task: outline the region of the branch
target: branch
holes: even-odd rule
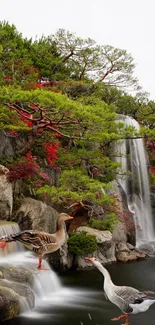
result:
[[[72,51],[62,59],[62,62],[66,62],[70,57],[74,55],[74,52]]]
[[[106,71],[106,72],[99,81],[102,82],[111,72],[112,74],[113,68],[113,66],[111,66],[111,68]]]
[[[153,108],[152,111],[148,113],[144,113],[140,110],[137,111],[144,116],[149,116],[149,115],[154,113],[155,111]]]
[[[56,133],[57,133],[62,136],[70,139],[81,139],[81,137],[79,137],[67,135],[61,132],[50,125],[47,125],[47,128],[51,130]]]

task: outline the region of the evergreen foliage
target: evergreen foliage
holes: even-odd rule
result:
[[[92,218],[90,219],[89,224],[90,227],[101,230],[110,230],[108,231],[113,232],[114,227],[117,222],[117,215],[113,213],[109,214],[106,214],[106,218],[103,220],[99,220]]]
[[[98,46],[94,40],[81,38],[72,33],[62,29],[57,31],[55,35],[44,37],[34,41],[26,39],[18,32],[15,26],[5,22],[0,22],[0,129],[8,137],[20,138],[23,147],[16,151],[14,157],[0,161],[7,166],[11,165],[11,171],[14,179],[20,176],[20,180],[33,187],[38,196],[47,194],[52,203],[59,203],[64,206],[80,202],[93,213],[97,206],[103,207],[107,217],[102,224],[95,220],[91,219],[90,224],[96,227],[106,228],[112,231],[113,226],[116,220],[115,202],[117,199],[106,194],[110,182],[115,179],[120,167],[115,161],[115,154],[113,148],[114,143],[123,139],[144,137],[150,160],[150,181],[154,187],[155,163],[155,101],[150,101],[147,93],[140,91],[137,80],[134,77],[134,60],[125,50],[115,48],[108,45]],[[60,175],[59,186],[55,184],[51,186],[46,178],[45,182],[40,181],[40,172],[46,167],[55,172],[59,171]],[[26,162],[27,153],[37,158],[39,174],[34,176],[28,161],[27,171],[35,177],[30,177],[29,182],[25,179],[26,175],[22,174],[27,169],[20,165]],[[138,133],[133,127],[126,127],[123,122],[118,122],[118,114],[128,115],[136,119],[141,124],[141,129]],[[139,90],[134,97],[126,92],[129,86]],[[21,171],[18,176],[18,166]]]
[[[97,244],[96,237],[92,235],[88,234],[84,232],[80,232],[82,233],[73,233],[71,234],[69,239],[68,240],[68,246],[69,252],[78,256],[85,256],[89,254],[91,254],[96,251],[97,247]]]

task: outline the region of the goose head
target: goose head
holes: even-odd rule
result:
[[[61,222],[65,222],[65,221],[73,219],[73,217],[65,213],[61,213],[59,216],[58,221]]]
[[[97,267],[101,266],[101,263],[94,257],[85,257],[85,260],[91,263]]]

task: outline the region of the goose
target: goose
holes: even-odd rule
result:
[[[56,233],[52,234],[46,233],[47,232],[28,230],[22,231],[18,233],[7,235],[0,238],[0,248],[4,249],[7,243],[7,242],[18,241],[25,245],[24,246],[30,250],[32,250],[39,258],[39,260],[38,269],[42,270],[46,270],[42,267],[42,259],[45,254],[52,253],[56,251],[65,243],[66,237],[65,229],[64,224],[65,221],[73,219],[73,217],[65,213],[61,213],[58,218],[58,229]]]
[[[124,314],[120,316],[112,319],[113,320],[120,320],[124,318],[126,319],[126,323],[123,325],[129,325],[129,318],[130,314],[138,314],[138,313],[147,311],[151,305],[155,302],[155,293],[151,291],[145,291],[141,292],[134,288],[126,286],[120,286],[114,285],[111,279],[111,277],[109,273],[105,267],[95,258],[94,257],[88,258],[90,257],[85,257],[86,260],[90,262],[103,274],[104,278],[104,289],[106,297],[114,304],[118,306]]]

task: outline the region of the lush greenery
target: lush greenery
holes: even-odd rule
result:
[[[10,170],[8,177],[11,182],[20,181],[25,194],[29,191],[30,195],[41,198],[45,201],[49,200],[54,204],[59,204],[64,207],[74,206],[77,202],[88,211],[92,218],[89,224],[98,229],[107,229],[112,230],[116,220],[114,216],[119,215],[116,206],[117,198],[107,194],[110,184],[116,177],[120,170],[120,166],[115,160],[116,154],[113,149],[113,143],[125,138],[143,137],[149,154],[150,162],[150,177],[152,186],[155,186],[155,102],[149,100],[148,94],[142,92],[134,75],[134,59],[124,50],[115,48],[111,46],[98,46],[93,39],[84,39],[64,30],[58,30],[56,34],[33,41],[25,38],[17,31],[15,26],[2,21],[0,28],[0,128],[4,135],[14,141],[15,155],[11,157],[3,158],[1,162],[7,166]],[[140,124],[142,129],[138,132],[131,126],[127,127],[117,120],[118,114],[132,115]],[[102,208],[107,217],[101,224],[95,218],[96,210],[98,206]],[[47,169],[58,175],[58,181],[52,182],[46,173]],[[127,92],[128,86],[136,91],[135,98]]]
[[[92,254],[97,248],[97,244],[96,237],[92,235],[88,234],[84,233],[86,232],[82,232],[80,233],[72,233],[69,238],[68,241],[68,246],[69,252],[78,256],[87,256],[88,254]]]
[[[104,220],[100,220],[92,218],[90,219],[89,224],[90,227],[101,230],[110,230],[108,231],[113,232],[114,226],[117,222],[117,218],[116,214],[112,213],[111,214],[107,214]]]

